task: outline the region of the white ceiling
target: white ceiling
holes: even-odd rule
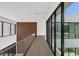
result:
[[[52,9],[54,10],[56,7],[58,3],[56,2],[0,2],[0,16],[6,17],[12,19],[16,21],[25,21],[29,20],[32,21],[36,21],[46,19],[46,16],[48,19],[47,15],[48,17],[49,11],[51,11],[51,7],[54,7]],[[53,11],[52,10],[52,12],[53,12]]]

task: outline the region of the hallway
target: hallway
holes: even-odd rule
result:
[[[78,12],[79,10],[78,5],[79,7],[79,2],[48,2],[10,2],[4,3],[6,2],[0,2],[0,9],[1,7],[0,14],[0,56],[79,56],[79,14]]]

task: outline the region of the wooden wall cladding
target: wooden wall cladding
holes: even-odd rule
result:
[[[17,22],[17,42],[29,36],[34,33],[35,33],[35,36],[37,36],[37,23],[35,22]]]

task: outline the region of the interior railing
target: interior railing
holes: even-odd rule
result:
[[[36,37],[35,38],[35,33],[33,33],[33,34],[27,37],[20,41],[16,44],[17,46],[17,51],[16,56],[25,56],[25,55],[30,48],[33,42]]]
[[[13,44],[1,50],[0,51],[0,56],[15,56],[16,54],[16,43]]]

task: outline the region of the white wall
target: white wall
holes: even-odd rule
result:
[[[37,22],[37,35],[46,35],[46,21],[42,20],[41,20]]]

